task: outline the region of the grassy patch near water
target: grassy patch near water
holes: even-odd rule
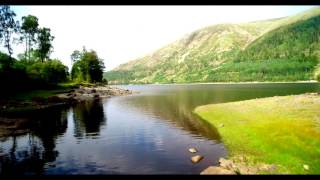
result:
[[[215,104],[197,107],[194,111],[197,115],[217,128],[225,144],[229,151],[230,158],[240,155],[244,155],[249,160],[247,164],[266,163],[279,165],[278,169],[279,173],[300,174],[320,174],[320,95],[308,94],[298,95],[266,98],[243,101],[219,104]],[[304,164],[309,166],[309,171],[303,168]],[[225,126],[220,127],[221,123]]]

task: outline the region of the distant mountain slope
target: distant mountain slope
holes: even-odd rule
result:
[[[160,83],[183,82],[235,81],[279,81],[308,80],[313,78],[313,72],[318,62],[320,55],[319,53],[320,49],[319,43],[320,35],[320,8],[312,8],[314,9],[289,17],[238,24],[220,24],[204,28],[191,33],[145,57],[124,64],[104,74],[110,83]]]

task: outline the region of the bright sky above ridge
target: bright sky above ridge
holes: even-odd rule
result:
[[[106,70],[110,70],[121,64],[145,55],[154,51],[180,38],[184,35],[200,28],[220,23],[232,23],[247,22],[282,17],[292,15],[314,7],[315,6],[12,6],[13,10],[17,13],[17,20],[21,21],[21,17],[31,14],[37,16],[39,20],[40,27],[47,27],[51,29],[52,35],[56,37],[53,42],[54,50],[50,57],[60,59],[66,65],[71,66],[70,54],[77,49],[81,50],[84,45],[86,48],[95,50],[101,58],[105,60]],[[14,48],[15,54],[22,53],[25,47],[22,44]]]

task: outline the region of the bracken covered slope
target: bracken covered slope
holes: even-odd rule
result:
[[[320,58],[320,8],[314,8],[304,12],[300,13],[296,15],[282,18],[238,24],[220,24],[208,27],[195,31],[147,56],[129,62],[121,65],[113,70],[105,73],[105,77],[109,82],[114,84],[127,83],[173,83],[197,82],[262,81],[286,81],[309,80],[314,79],[314,75]]]

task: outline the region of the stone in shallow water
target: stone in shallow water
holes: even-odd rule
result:
[[[197,149],[195,148],[189,148],[189,152],[194,153],[198,152],[197,151]]]
[[[218,174],[236,174],[235,172],[219,167],[214,166],[210,166],[204,170],[199,174],[203,175]]]
[[[203,159],[205,157],[198,155],[191,157],[191,161],[194,163],[197,163]]]

